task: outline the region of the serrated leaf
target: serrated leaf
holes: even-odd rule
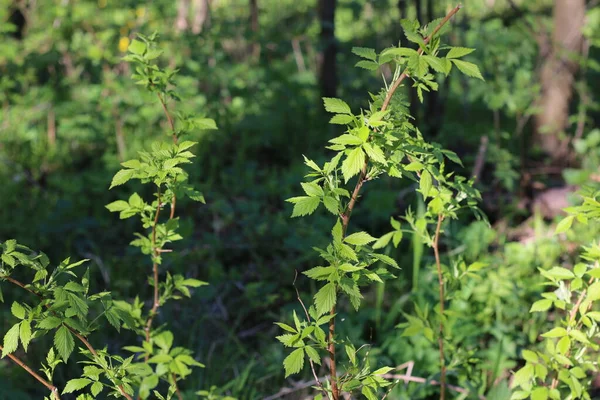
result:
[[[325,110],[332,113],[341,114],[351,114],[351,110],[348,104],[342,100],[337,98],[328,98],[324,97],[323,99]]]
[[[592,284],[588,287],[588,289],[586,299],[586,300],[591,301],[595,301],[600,299],[600,282],[596,282]]]
[[[358,174],[364,166],[365,160],[365,154],[361,148],[357,147],[348,153],[346,158],[342,164],[342,173],[346,182],[354,176]]]
[[[323,190],[317,183],[311,182],[302,182],[301,185],[304,191],[308,196],[313,197],[317,196],[318,197],[322,197],[324,194]]]
[[[330,196],[326,196],[323,198],[323,202],[327,210],[336,216],[339,212],[338,205],[338,201],[334,198]]]
[[[437,72],[446,74],[447,69],[444,60],[433,56],[427,55],[422,55],[423,58],[431,68]]]
[[[392,258],[391,257],[384,254],[374,253],[370,254],[378,260],[388,265],[398,269],[400,268],[396,261]]]
[[[432,179],[431,175],[427,170],[423,170],[421,174],[420,181],[420,190],[425,200],[428,196],[432,186]]]
[[[56,332],[54,338],[54,344],[63,361],[67,361],[74,348],[74,340],[72,335],[70,331],[63,325]]]
[[[318,353],[313,347],[307,346],[304,349],[306,353],[312,362],[317,363],[315,364],[321,365],[321,360]]]
[[[31,326],[29,320],[25,320],[20,323],[20,327],[19,331],[20,333],[20,339],[25,352],[27,352],[28,344],[30,343],[32,336]]]
[[[315,305],[317,313],[319,316],[331,310],[336,303],[337,298],[336,287],[334,283],[330,282],[322,287],[314,296]]]
[[[464,74],[468,76],[477,78],[484,81],[484,79],[479,70],[478,65],[468,62],[455,59],[452,59],[452,61],[457,68]]]
[[[275,324],[286,331],[294,333],[294,334],[297,333],[296,329],[286,324],[278,322],[275,322]]]
[[[362,139],[357,136],[350,134],[343,134],[339,136],[328,141],[335,144],[350,145],[361,145],[365,142]]]
[[[62,394],[71,393],[84,388],[93,382],[89,379],[85,378],[76,378],[78,379],[73,379],[67,382],[63,391]]]
[[[451,59],[460,58],[469,54],[476,50],[472,48],[458,47],[452,47],[447,54],[446,57],[447,58]]]
[[[103,389],[103,384],[100,382],[94,382],[90,388],[90,393],[91,391],[92,396],[98,396],[98,395]],[[157,380],[158,382],[158,377]]]
[[[296,217],[309,215],[313,213],[317,208],[320,203],[320,198],[318,197],[301,196],[289,199],[286,201],[294,203],[293,213],[291,217]]]
[[[371,48],[357,47],[353,47],[351,51],[352,51],[352,53],[360,57],[365,58],[369,60],[376,61],[377,57],[375,50]]]
[[[19,340],[20,332],[20,323],[17,323],[10,328],[5,335],[3,340],[3,344],[2,357],[4,357],[8,354],[12,353],[17,349]]]
[[[364,143],[363,145],[363,149],[364,149],[368,157],[375,162],[381,163],[382,164],[386,164],[386,161],[385,156],[383,152],[380,147],[376,145],[372,145],[371,143]]]
[[[362,68],[367,70],[374,71],[378,69],[380,65],[376,62],[372,61],[361,60],[356,63],[355,66],[356,67]]]
[[[385,247],[389,242],[392,238],[394,232],[390,232],[380,237],[373,245],[373,249],[379,249]]]
[[[38,329],[50,330],[55,328],[59,326],[62,322],[60,319],[54,316],[49,316],[38,322],[36,326],[37,326]]]
[[[388,367],[382,367],[371,373],[373,374],[370,375],[382,375],[386,374],[395,369],[396,368]]]
[[[114,176],[111,182],[109,189],[112,189],[113,187],[121,185],[125,183],[130,180],[133,176],[134,171],[129,169],[122,169],[117,172]]]
[[[330,119],[329,123],[334,124],[344,125],[349,124],[354,120],[354,117],[351,115],[340,114],[336,114]]]
[[[360,246],[365,245],[372,242],[376,240],[376,239],[366,232],[362,231],[363,232],[357,232],[347,236],[344,240],[346,242],[353,245],[357,245]]]
[[[289,375],[297,373],[301,371],[303,367],[304,363],[304,348],[300,348],[295,350],[289,355],[285,359],[283,363],[285,370],[285,377],[287,378]]]
[[[386,57],[392,55],[390,56],[411,57],[419,54],[416,50],[409,48],[405,48],[399,47],[401,48],[389,48],[385,50],[382,52],[382,56]]]

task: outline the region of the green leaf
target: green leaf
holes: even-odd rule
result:
[[[476,50],[472,48],[458,47],[452,47],[448,53],[447,52],[446,58],[452,59],[459,58],[460,58],[473,52]]]
[[[134,171],[129,169],[122,169],[117,172],[114,176],[110,185],[109,189],[112,189],[113,187],[121,185],[125,183],[130,180],[133,176]]]
[[[543,334],[541,336],[548,338],[553,338],[566,336],[568,334],[566,329],[561,327],[556,327],[551,330],[550,331]]]
[[[600,282],[596,282],[594,283],[588,287],[588,291],[587,293],[586,300],[591,301],[595,301],[599,299],[600,299]]]
[[[96,397],[103,389],[103,384],[100,382],[94,382],[90,388],[90,393],[91,391],[92,396]],[[158,378],[157,379],[158,381]]]
[[[321,360],[318,353],[313,347],[307,346],[304,349],[309,358],[315,363],[319,365],[321,365]]]
[[[370,375],[382,375],[386,374],[395,369],[396,368],[388,367],[382,367],[371,373],[373,374]]]
[[[350,134],[343,134],[339,136],[330,140],[329,142],[336,144],[349,145],[360,145],[364,143],[364,141],[360,138],[354,135]]]
[[[73,379],[67,382],[67,383],[62,393],[64,394],[68,393],[72,393],[78,390],[80,390],[84,388],[92,382],[90,379],[84,378],[76,378],[78,379]]]
[[[23,319],[25,318],[25,314],[26,312],[25,308],[18,303],[17,302],[13,302],[11,308],[11,312],[16,318]]]
[[[336,114],[330,119],[329,123],[334,124],[344,125],[349,124],[354,120],[354,117],[351,115],[340,114]]]
[[[26,353],[27,352],[28,344],[30,343],[32,336],[31,326],[29,320],[25,320],[20,323],[20,339],[24,349]]]
[[[13,352],[17,349],[20,334],[19,332],[20,322],[11,327],[4,336],[3,345],[2,358],[9,354]]]
[[[513,381],[511,387],[515,388],[520,386],[527,390],[530,386],[530,382],[534,375],[534,368],[532,364],[527,364],[514,374]]]
[[[477,65],[475,64],[464,61],[453,59],[452,60],[452,61],[457,68],[464,74],[468,76],[477,78],[481,80],[485,80],[484,79],[481,74]]]
[[[370,159],[374,161],[382,164],[386,164],[386,159],[384,153],[379,146],[372,144],[367,142],[363,144],[363,148]]]
[[[342,171],[344,178],[346,182],[361,171],[365,163],[365,155],[362,148],[358,147],[349,152],[342,164]]]
[[[339,114],[351,114],[351,110],[348,104],[341,99],[333,98],[328,98],[324,97],[323,99],[325,108],[328,112]]]
[[[138,55],[142,55],[146,49],[147,48],[146,44],[140,41],[133,39],[128,47],[128,51],[134,54]]]
[[[376,61],[377,57],[375,50],[371,48],[355,47],[351,49],[352,53],[359,56],[360,57],[365,58],[369,60]]]
[[[308,196],[313,197],[317,196],[321,198],[324,194],[323,189],[316,183],[312,182],[308,183],[304,182],[301,185],[304,191]]]
[[[389,48],[383,51],[382,54],[383,57],[392,56],[407,57],[411,57],[419,54],[416,50],[409,48],[405,48],[399,47],[401,48]]]
[[[70,331],[63,325],[56,332],[54,338],[54,344],[63,361],[67,361],[74,348],[74,340],[72,335]]]
[[[287,200],[285,200],[289,202],[294,203],[294,209],[293,207],[292,217],[296,217],[309,215],[313,213],[317,208],[320,203],[320,198],[316,197],[302,196],[300,197],[295,197]]]
[[[209,118],[196,118],[194,121],[195,126],[199,129],[206,130],[214,130],[218,129],[216,123],[213,119]]]
[[[523,349],[522,354],[523,359],[529,362],[533,363],[537,363],[538,361],[538,357],[536,353],[532,351],[528,350],[524,350]]]
[[[371,61],[361,60],[355,64],[355,67],[357,67],[373,71],[378,69],[379,68],[379,64],[377,62]]]
[[[396,261],[392,258],[389,256],[383,254],[373,253],[371,255],[378,260],[388,265],[398,269],[400,268]]]
[[[407,66],[411,70],[413,75],[417,77],[421,78],[427,73],[428,65],[424,58],[418,55],[415,55],[409,58]]]
[[[575,216],[573,215],[569,215],[571,216],[568,216],[563,219],[557,224],[555,232],[556,234],[563,233],[569,230],[571,226]]]
[[[544,299],[534,302],[529,312],[542,312],[547,310],[552,306],[553,302],[551,299]]]
[[[338,205],[338,201],[334,198],[330,196],[326,196],[323,198],[323,202],[327,210],[336,216],[339,212]]]
[[[344,241],[350,244],[355,245],[365,245],[372,242],[376,240],[376,239],[366,232],[362,231],[363,232],[357,232],[350,235],[345,238]]]
[[[420,190],[425,200],[429,195],[429,193],[432,186],[432,179],[431,175],[427,170],[423,170],[421,174],[420,181]]]
[[[117,200],[105,206],[109,211],[114,212],[118,212],[126,210],[130,208],[130,207],[129,203],[123,200]]]
[[[286,324],[278,322],[275,322],[275,324],[286,331],[294,333],[297,333],[297,330]]]
[[[38,329],[50,330],[55,328],[59,326],[62,322],[60,319],[54,316],[49,316],[38,322],[36,326],[37,326]]]
[[[431,68],[437,72],[447,74],[447,69],[444,60],[433,56],[427,55],[422,55],[423,58]]]
[[[334,283],[330,282],[322,287],[314,296],[315,305],[318,316],[330,311],[336,303],[337,298],[336,287]]]
[[[546,387],[538,387],[533,390],[531,394],[531,400],[547,400],[548,398],[548,388]]]
[[[285,370],[285,377],[287,378],[289,375],[297,373],[301,371],[303,367],[304,363],[304,348],[300,348],[295,350],[289,355],[285,359],[283,363]]]
[[[394,232],[392,231],[380,237],[373,245],[373,249],[378,249],[383,248],[388,245],[389,242],[394,234]]]

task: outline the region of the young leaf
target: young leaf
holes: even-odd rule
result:
[[[372,242],[376,240],[376,239],[366,232],[362,231],[364,232],[358,232],[350,235],[345,238],[344,241],[350,244],[355,245],[365,245]]]
[[[20,323],[20,339],[24,349],[26,353],[27,352],[28,344],[30,343],[32,336],[31,326],[29,320],[25,320]]]
[[[358,147],[349,152],[347,156],[342,165],[342,173],[346,182],[354,176],[358,174],[361,170],[364,165],[365,161],[365,155],[362,148]]]
[[[307,346],[304,349],[309,358],[315,363],[319,365],[321,365],[321,360],[318,353],[313,347]]]
[[[18,346],[19,336],[20,336],[19,332],[20,322],[11,327],[4,336],[2,357],[4,357],[8,354],[12,353],[16,350]]]
[[[283,363],[285,370],[285,377],[287,378],[289,375],[297,373],[301,371],[303,367],[304,363],[304,348],[299,348],[294,350],[290,355],[286,357]]]
[[[56,332],[54,338],[54,344],[58,352],[61,356],[65,363],[74,349],[74,340],[70,331],[63,325]]]
[[[330,282],[322,287],[314,296],[316,310],[318,315],[324,314],[330,310],[336,303],[336,287],[334,283]]]
[[[72,393],[78,390],[80,390],[84,388],[92,382],[90,379],[84,378],[78,378],[76,379],[72,379],[68,381],[62,393],[64,394],[68,393]]]
[[[125,183],[130,180],[133,176],[134,171],[129,169],[122,169],[117,172],[114,176],[110,185],[109,189],[112,189],[113,187],[121,185]]]
[[[330,119],[329,123],[334,124],[344,125],[349,124],[354,120],[354,117],[351,115],[340,114],[336,114]]]
[[[18,303],[17,302],[13,302],[11,308],[11,312],[16,318],[20,319],[24,319],[26,311],[25,308]]]
[[[463,73],[468,76],[477,78],[483,81],[484,79],[479,70],[478,66],[475,64],[469,62],[453,59],[452,60],[452,61],[459,70]]]
[[[363,60],[358,62],[355,65],[355,67],[357,67],[365,69],[372,71],[376,70],[379,68],[379,64],[376,62]]]
[[[325,98],[324,96],[323,100],[326,111],[333,113],[340,114],[351,114],[351,110],[348,104],[343,101],[343,100],[335,98]]]
[[[574,215],[569,215],[560,221],[557,225],[555,232],[556,234],[563,233],[569,230],[571,226],[574,219]]]
[[[460,58],[469,54],[476,50],[475,49],[462,47],[452,47],[448,53],[447,52],[446,58],[452,59],[459,58]]]
[[[313,197],[322,197],[324,194],[323,190],[317,183],[311,182],[302,182],[301,185],[304,191],[308,196]]]
[[[432,186],[432,178],[430,173],[426,170],[424,170],[421,175],[420,182],[420,190],[425,200],[428,196]]]
[[[319,197],[300,196],[302,197],[296,197],[285,200],[294,204],[294,209],[293,207],[292,217],[296,217],[308,215],[312,214],[317,208],[320,203]]]
[[[351,49],[352,53],[359,56],[360,57],[365,58],[369,60],[376,61],[377,57],[375,50],[371,48],[355,47]]]

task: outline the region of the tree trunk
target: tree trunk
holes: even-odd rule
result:
[[[194,16],[191,29],[193,34],[199,34],[203,30],[204,26],[209,24],[210,11],[210,7],[209,0],[192,0],[193,14]]]
[[[250,0],[250,29],[252,33],[252,41],[251,50],[252,56],[254,60],[258,60],[260,53],[260,45],[258,36],[259,26],[259,11],[258,7],[257,0]]]
[[[188,19],[190,4],[190,0],[179,0],[177,8],[177,15],[175,23],[175,27],[177,32],[182,32],[188,29],[189,24]]]
[[[539,101],[540,113],[536,115],[535,122],[536,129],[535,142],[556,164],[563,164],[566,159],[567,146],[563,145],[561,136],[563,131],[568,126],[569,104],[572,96],[574,77],[578,68],[578,63],[573,60],[573,55],[581,53],[583,38],[581,28],[584,22],[585,12],[585,0],[555,0],[553,13],[554,25],[551,45],[544,46],[544,37],[539,37],[541,51],[548,47],[547,56],[541,69],[540,79],[542,93]]]
[[[321,26],[320,38],[321,46],[321,51],[318,56],[319,72],[319,79],[322,97],[336,97],[337,85],[336,57],[337,49],[335,38],[335,27],[334,23],[335,19],[336,0],[318,0],[318,14]]]

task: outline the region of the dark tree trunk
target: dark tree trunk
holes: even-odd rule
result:
[[[318,0],[318,12],[321,28],[320,37],[321,47],[321,51],[318,57],[319,65],[319,78],[321,93],[322,97],[336,97],[337,87],[337,80],[336,61],[337,47],[335,39],[335,27],[334,23],[335,19],[336,0]]]
[[[254,59],[258,59],[260,55],[260,45],[258,42],[259,20],[259,12],[258,7],[257,0],[250,0],[250,29],[252,33],[252,39],[251,52]]]
[[[547,56],[541,70],[540,79],[542,90],[541,97],[538,104],[541,110],[535,119],[536,133],[534,138],[535,142],[551,159],[554,164],[563,165],[566,158],[568,148],[561,137],[563,130],[568,126],[569,106],[573,91],[574,77],[578,69],[578,63],[572,59],[574,54],[581,54],[583,39],[581,28],[584,24],[585,10],[585,0],[555,0],[553,13],[554,25],[551,44],[543,34],[538,38],[540,45],[540,50],[543,54],[546,47]]]

